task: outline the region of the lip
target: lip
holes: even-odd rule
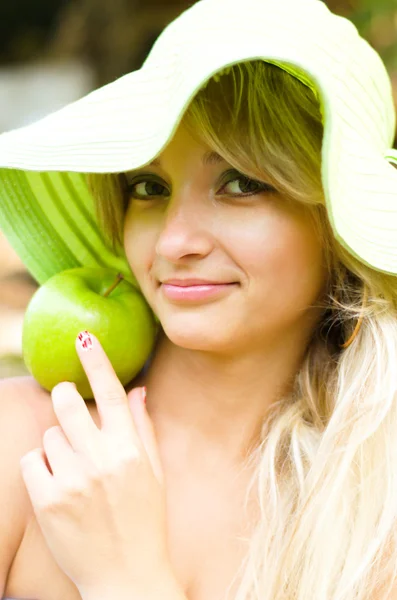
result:
[[[208,298],[212,298],[216,296],[224,295],[230,292],[238,283],[234,282],[234,283],[219,284],[193,285],[189,286],[173,285],[168,283],[164,283],[160,286],[163,293],[168,299],[181,302],[187,302],[204,300]]]
[[[186,287],[200,285],[223,285],[231,283],[235,283],[237,282],[213,281],[195,278],[179,279],[173,278],[175,279],[169,279],[162,282],[164,284],[168,284],[177,286],[182,287]]]

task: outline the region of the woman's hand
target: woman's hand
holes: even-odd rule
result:
[[[162,469],[153,426],[145,407],[142,388],[135,388],[127,395],[101,345],[96,337],[85,332],[76,339],[76,347],[94,394],[101,420],[101,430],[95,426],[83,399],[72,382],[63,382],[54,387],[51,393],[54,409],[61,426],[52,427],[44,433],[43,448],[33,449],[21,459],[22,475],[38,521],[49,548],[59,566],[74,583],[83,597],[95,597],[93,590],[127,589],[142,594],[148,586],[153,586],[153,578],[170,578],[171,568],[167,546],[165,498]]]

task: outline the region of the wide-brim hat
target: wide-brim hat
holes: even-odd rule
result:
[[[278,65],[310,87],[319,99],[324,127],[322,147],[322,180],[328,215],[336,238],[350,253],[372,268],[393,275],[397,274],[397,170],[389,163],[397,163],[397,151],[392,148],[396,127],[396,116],[390,78],[378,53],[362,38],[349,20],[334,14],[319,0],[201,0],[184,12],[162,31],[141,69],[124,76],[29,126],[0,135],[0,228],[33,277],[41,284],[60,271],[78,266],[111,267],[134,279],[126,258],[113,253],[97,225],[93,201],[85,181],[85,173],[118,173],[144,166],[158,156],[174,134],[190,102],[211,77],[236,63],[259,59]]]

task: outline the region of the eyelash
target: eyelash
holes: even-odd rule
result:
[[[234,197],[243,197],[250,196],[265,192],[270,193],[274,193],[276,192],[275,188],[270,185],[250,178],[235,171],[233,173],[233,177],[222,183],[222,188],[235,181],[242,180],[248,183],[255,183],[258,185],[258,189],[252,192],[231,195]],[[144,197],[134,196],[133,190],[138,184],[145,183],[156,183],[165,189],[164,185],[155,179],[146,179],[143,175],[139,178],[130,182],[126,181],[126,187],[129,197],[133,197],[137,200],[147,202],[154,198],[163,196],[162,194],[158,195],[155,194]]]

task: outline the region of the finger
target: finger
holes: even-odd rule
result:
[[[24,455],[20,460],[21,473],[33,506],[35,509],[39,509],[50,502],[54,492],[54,484],[53,477],[47,468],[44,450],[41,448],[37,448]]]
[[[44,451],[54,477],[59,481],[67,482],[68,486],[82,483],[83,477],[83,472],[77,454],[75,453],[60,426],[54,426],[45,431],[43,438],[43,443]]]
[[[145,449],[155,475],[160,484],[164,484],[164,477],[161,458],[160,457],[158,444],[154,428],[153,423],[146,409],[144,388],[138,387],[131,390],[128,394],[128,401],[134,418],[136,429]]]
[[[83,399],[77,391],[75,384],[70,382],[61,382],[52,389],[51,394],[54,411],[65,435],[73,450],[86,456],[93,459],[98,450],[100,431],[95,424]]]
[[[125,390],[118,378],[109,359],[96,336],[84,330],[76,337],[76,349],[92,389],[100,417],[103,430],[122,436],[130,437],[136,442],[138,438],[130,411]]]

